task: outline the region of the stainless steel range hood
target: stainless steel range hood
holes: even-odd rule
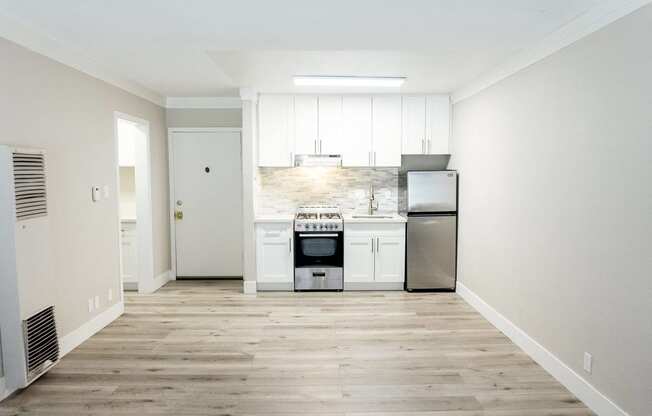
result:
[[[337,154],[330,154],[326,155],[320,154],[297,154],[294,159],[294,167],[342,167],[342,159],[341,155]]]

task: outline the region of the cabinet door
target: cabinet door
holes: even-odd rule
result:
[[[427,154],[450,154],[449,146],[450,130],[450,97],[446,95],[427,96],[427,122],[426,124]]]
[[[319,153],[324,154],[342,154],[342,96],[320,96],[318,103],[318,128],[319,132],[318,137],[319,141],[317,145]]]
[[[348,236],[345,232],[344,253],[344,282],[374,282],[374,239],[372,235],[367,235],[361,234]]]
[[[370,96],[344,96],[342,104],[342,141],[341,145],[342,153],[342,164],[346,167],[369,167],[371,162],[372,140],[372,100]]]
[[[405,254],[405,239],[404,235],[380,235],[375,238],[376,249],[375,264],[375,281],[380,282],[404,282]]]
[[[373,140],[372,165],[380,167],[399,167],[401,163],[401,125],[402,121],[401,110],[401,96],[375,96],[373,99],[373,119],[372,128]]]
[[[294,99],[294,127],[295,149],[295,154],[314,154],[319,153],[318,148],[318,96],[298,95]]]
[[[403,96],[402,101],[402,154],[422,154],[426,152],[426,96]]]
[[[135,228],[130,224],[123,224],[121,226],[121,248],[122,270],[122,274],[123,282],[131,283],[138,282],[137,273],[137,236]]]
[[[258,275],[257,280],[261,282],[279,283],[292,282],[294,277],[293,274],[292,241],[291,230],[280,229],[278,225],[267,227],[260,225],[257,229],[257,242],[256,246],[257,268]]]
[[[290,126],[291,120],[292,96],[280,95],[261,95],[259,102],[258,114],[259,118],[258,147],[258,166],[265,167],[288,167],[292,165],[292,156],[293,146]]]

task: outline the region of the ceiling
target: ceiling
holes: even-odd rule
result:
[[[556,30],[604,2],[604,0],[333,0],[325,1],[295,0],[110,0],[0,0],[0,14],[90,60],[107,72],[164,96],[236,96],[239,87],[252,87],[263,92],[295,92],[308,90],[292,86],[291,76],[297,74],[407,76],[402,92],[451,92],[465,85],[527,47],[535,45]]]

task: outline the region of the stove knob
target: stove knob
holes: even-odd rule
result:
[[[320,230],[324,228],[324,225],[322,224],[320,224],[319,227]]]

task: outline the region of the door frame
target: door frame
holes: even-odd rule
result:
[[[153,249],[153,215],[152,192],[150,122],[147,120],[114,110],[114,128],[116,179],[116,196],[118,231],[118,240],[120,256],[120,295],[122,300],[124,295],[124,283],[122,277],[122,252],[121,220],[119,215],[120,181],[119,144],[119,133],[118,124],[120,119],[131,122],[139,126],[144,131],[144,140],[135,142],[135,167],[137,223],[136,230],[138,248],[137,257],[138,293],[152,293],[160,287],[155,284]]]
[[[240,140],[242,146],[242,128],[238,127],[189,127],[185,128],[177,127],[172,127],[168,129],[168,158],[169,180],[169,208],[170,230],[170,242],[171,272],[171,279],[176,281],[177,277],[176,246],[176,225],[174,213],[175,209],[174,176],[174,160],[173,135],[176,133],[197,133],[206,132],[210,133],[229,132],[236,132],[240,134]]]

